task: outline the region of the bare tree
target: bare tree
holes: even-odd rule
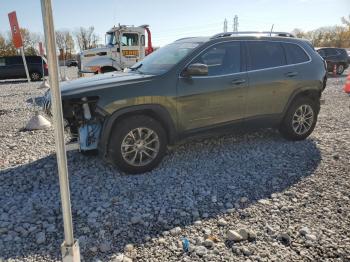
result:
[[[60,31],[56,31],[56,40],[57,46],[60,52],[60,59],[63,60],[61,59],[67,60],[68,58],[72,58],[72,54],[76,51],[74,50],[75,46],[74,41],[72,35],[70,31],[66,30],[62,30]]]
[[[94,28],[95,27],[91,26],[88,28],[80,27],[75,33],[76,40],[81,51],[84,50],[93,48],[97,47],[97,46],[99,39],[98,35],[94,33]]]
[[[65,55],[65,59],[70,58],[72,58],[72,53],[75,52],[75,46],[73,38],[70,32],[69,31],[65,31],[64,34],[64,41]]]
[[[350,28],[350,15],[348,15],[348,18],[342,17],[341,19],[342,23],[346,25],[346,26]]]
[[[300,29],[299,28],[295,28],[292,32],[292,35],[293,33],[296,37],[300,38],[304,38],[305,36],[305,32],[304,32]]]

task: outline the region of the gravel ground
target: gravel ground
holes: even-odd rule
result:
[[[344,78],[330,78],[324,96],[326,103],[322,107],[315,131],[306,141],[288,142],[271,130],[189,141],[171,149],[159,168],[147,174],[134,176],[123,175],[97,157],[80,155],[76,150],[68,152],[74,232],[79,240],[83,261],[326,261],[350,261],[350,158],[349,97],[341,91]],[[56,163],[53,130],[26,132],[22,130],[34,111],[30,101],[31,97],[39,97],[46,91],[38,88],[41,83],[9,82],[1,81],[0,86],[0,255],[0,261],[60,261],[60,246],[63,240],[63,231]],[[68,69],[68,76],[72,78],[77,75],[75,69]]]

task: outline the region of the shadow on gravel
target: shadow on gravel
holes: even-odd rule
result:
[[[44,97],[42,96],[37,96],[39,97],[34,97],[34,105],[39,106],[43,106],[44,101]],[[32,104],[33,104],[33,98],[30,98],[26,100],[27,103]]]
[[[17,80],[2,80],[0,81],[0,85],[4,85],[15,84],[20,84],[29,82],[25,79],[21,79]]]
[[[320,152],[313,139],[297,142],[289,142],[279,137],[275,132],[267,130],[261,132],[194,141],[176,147],[166,156],[160,167],[152,172],[142,175],[122,175],[98,158],[84,156],[74,151],[68,153],[75,237],[79,237],[82,255],[89,261],[94,257],[109,259],[111,255],[122,252],[125,244],[143,245],[148,237],[157,237],[164,231],[179,226],[184,227],[192,224],[200,216],[202,220],[213,218],[224,212],[226,208],[238,202],[241,197],[246,197],[250,200],[237,210],[241,220],[245,218],[244,209],[258,200],[270,197],[272,193],[280,192],[292,186],[303,178],[312,174],[321,160]],[[0,175],[0,192],[7,192],[1,194],[0,199],[0,245],[1,255],[5,258],[21,258],[40,254],[52,259],[60,258],[59,248],[63,238],[63,232],[58,181],[56,170],[55,156],[51,155],[30,164],[2,171]],[[94,246],[99,247],[101,242],[109,242],[111,249],[104,253],[94,253],[89,249]],[[46,240],[43,244],[36,244],[37,233],[45,230]],[[211,200],[213,196],[217,197],[217,202]],[[207,214],[208,218],[203,218],[203,214]]]

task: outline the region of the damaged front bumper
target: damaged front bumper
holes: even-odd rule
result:
[[[65,123],[65,128],[69,128],[72,137],[78,139],[79,150],[84,152],[98,149],[98,147],[104,120],[104,116],[96,110],[96,105],[98,98],[94,97],[87,98],[86,97],[79,99],[73,99],[62,102],[63,114]],[[44,96],[43,103],[43,110],[48,116],[52,116],[51,109],[51,96],[49,91],[47,91]]]

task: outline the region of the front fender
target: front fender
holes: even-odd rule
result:
[[[102,152],[104,158],[108,157],[108,146],[110,138],[114,125],[118,123],[118,119],[126,115],[141,114],[147,114],[152,113],[151,116],[155,117],[165,128],[167,132],[168,136],[169,144],[173,144],[177,139],[177,132],[175,122],[168,110],[164,107],[160,105],[154,104],[146,104],[142,105],[137,105],[124,108],[119,110],[108,116],[104,122],[102,130],[101,137],[99,145],[99,151]]]

